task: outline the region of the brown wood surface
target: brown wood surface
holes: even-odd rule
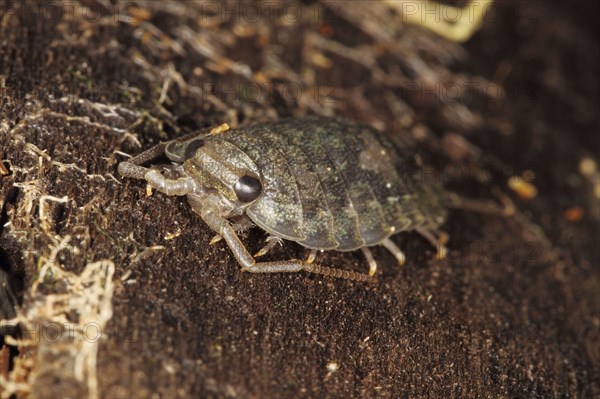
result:
[[[115,284],[108,302],[114,312],[103,325],[97,356],[81,378],[74,374],[75,344],[64,337],[54,344],[44,333],[10,353],[14,380],[26,384],[16,391],[19,397],[153,397],[335,397],[591,397],[600,394],[600,305],[598,172],[592,169],[598,158],[598,46],[593,34],[599,7],[592,2],[497,2],[495,18],[486,18],[480,31],[464,44],[452,43],[423,28],[402,23],[402,18],[377,1],[278,3],[260,6],[258,19],[249,4],[206,2],[113,2],[105,1],[31,2],[0,2],[0,151],[10,175],[1,177],[0,268],[23,283],[7,288],[20,299],[20,315],[30,322],[84,320],[83,310],[75,304],[38,306],[49,298],[79,298]],[[424,158],[449,176],[460,162],[487,179],[462,178],[447,185],[468,197],[493,199],[502,192],[513,200],[518,212],[508,219],[453,209],[443,229],[450,235],[448,259],[436,262],[430,245],[413,232],[394,237],[409,259],[401,269],[383,249],[373,250],[380,267],[378,283],[369,285],[305,274],[253,275],[242,273],[223,243],[208,245],[213,235],[182,199],[155,193],[148,197],[144,183],[117,177],[116,163],[159,142],[224,122],[238,126],[285,116],[315,114],[350,117],[389,132],[396,138],[424,148]],[[321,264],[366,272],[366,263],[359,252],[319,254]],[[75,284],[86,266],[104,260],[112,262],[115,274],[102,283]],[[267,255],[272,260],[308,255],[300,246],[288,243]],[[261,247],[265,235],[253,228],[245,240],[253,251]],[[515,175],[531,184],[509,187],[508,180]],[[56,272],[39,277],[44,264]]]

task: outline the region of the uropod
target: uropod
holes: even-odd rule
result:
[[[306,271],[331,276],[362,281],[368,280],[376,269],[376,263],[368,247],[382,244],[402,265],[406,256],[389,237],[403,231],[417,231],[438,248],[438,256],[446,251],[436,233],[447,217],[448,197],[436,179],[427,179],[421,168],[407,151],[384,134],[370,127],[341,119],[315,116],[308,116],[258,124],[237,129],[218,129],[160,144],[119,165],[118,170],[121,176],[145,180],[150,187],[168,195],[186,196],[193,209],[209,227],[217,233],[217,238],[225,241],[244,271],[262,273]],[[307,260],[296,259],[267,262],[256,261],[238,237],[238,233],[255,224],[268,233],[267,245],[254,256],[264,255],[279,239],[294,241],[311,250]],[[370,275],[320,265],[314,262],[318,250],[354,251],[361,250],[369,263]],[[164,155],[173,163],[166,174],[142,165]]]

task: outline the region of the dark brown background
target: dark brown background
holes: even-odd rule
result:
[[[1,2],[0,13],[0,139],[2,158],[12,174],[1,179],[2,229],[0,267],[12,280],[24,314],[46,295],[61,293],[61,282],[44,279],[36,295],[29,294],[41,263],[64,237],[71,236],[69,245],[59,251],[54,264],[78,275],[89,262],[107,259],[115,263],[114,313],[100,342],[97,373],[100,397],[148,397],[155,392],[164,397],[490,397],[592,397],[599,394],[600,353],[599,232],[598,175],[581,173],[580,162],[598,159],[598,45],[593,34],[599,11],[594,2],[498,2],[480,31],[462,46],[443,39],[425,29],[409,25],[379,2],[267,3],[257,14],[253,4],[172,2]],[[488,172],[490,179],[461,179],[448,185],[465,195],[489,199],[498,191],[511,195],[519,212],[507,219],[454,210],[444,228],[450,235],[450,258],[433,261],[433,249],[415,233],[400,234],[394,239],[407,252],[408,262],[400,269],[384,250],[373,249],[380,266],[378,284],[368,285],[305,274],[253,275],[241,273],[224,244],[208,245],[211,234],[182,198],[146,194],[143,182],[111,178],[123,156],[115,151],[134,154],[158,142],[225,121],[234,127],[279,117],[313,113],[344,116],[367,123],[423,149],[425,158],[443,171],[453,162],[467,163]],[[72,375],[68,355],[39,344],[5,350],[35,397],[81,396],[90,388]],[[533,172],[538,195],[525,202],[507,187],[507,178]],[[359,253],[319,255],[320,263],[365,271],[366,265]],[[299,246],[288,242],[267,257],[277,259],[307,255]],[[45,202],[45,221],[38,216],[41,195],[68,196],[67,203]],[[255,228],[245,242],[257,250],[265,237]],[[581,219],[564,213],[577,206],[584,213]],[[181,235],[168,240],[165,236],[179,230]]]

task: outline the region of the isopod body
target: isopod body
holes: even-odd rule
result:
[[[124,176],[144,179],[153,187],[170,195],[186,195],[194,210],[226,241],[245,270],[259,272],[270,272],[306,270],[324,274],[346,273],[341,277],[359,278],[360,274],[340,271],[297,260],[277,262],[257,262],[250,256],[237,237],[236,231],[241,229],[243,222],[231,224],[228,220],[249,220],[272,236],[293,241],[313,250],[365,251],[370,263],[374,262],[366,247],[382,244],[401,260],[403,253],[388,239],[392,234],[409,230],[430,231],[445,222],[446,212],[442,187],[433,179],[428,179],[409,153],[385,134],[367,126],[340,119],[311,116],[285,119],[227,131],[217,134],[206,134],[167,143],[120,164],[119,171]],[[175,164],[171,171],[177,178],[166,178],[158,170],[145,168],[141,164],[155,158],[163,153]]]

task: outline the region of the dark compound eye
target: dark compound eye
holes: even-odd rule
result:
[[[204,146],[205,142],[201,139],[195,139],[187,144],[187,146],[185,150],[184,159],[187,160],[193,157],[198,149]]]
[[[234,191],[239,201],[246,203],[253,201],[261,194],[262,190],[262,185],[260,181],[256,178],[251,176],[245,175],[239,179],[236,183],[234,187]]]

